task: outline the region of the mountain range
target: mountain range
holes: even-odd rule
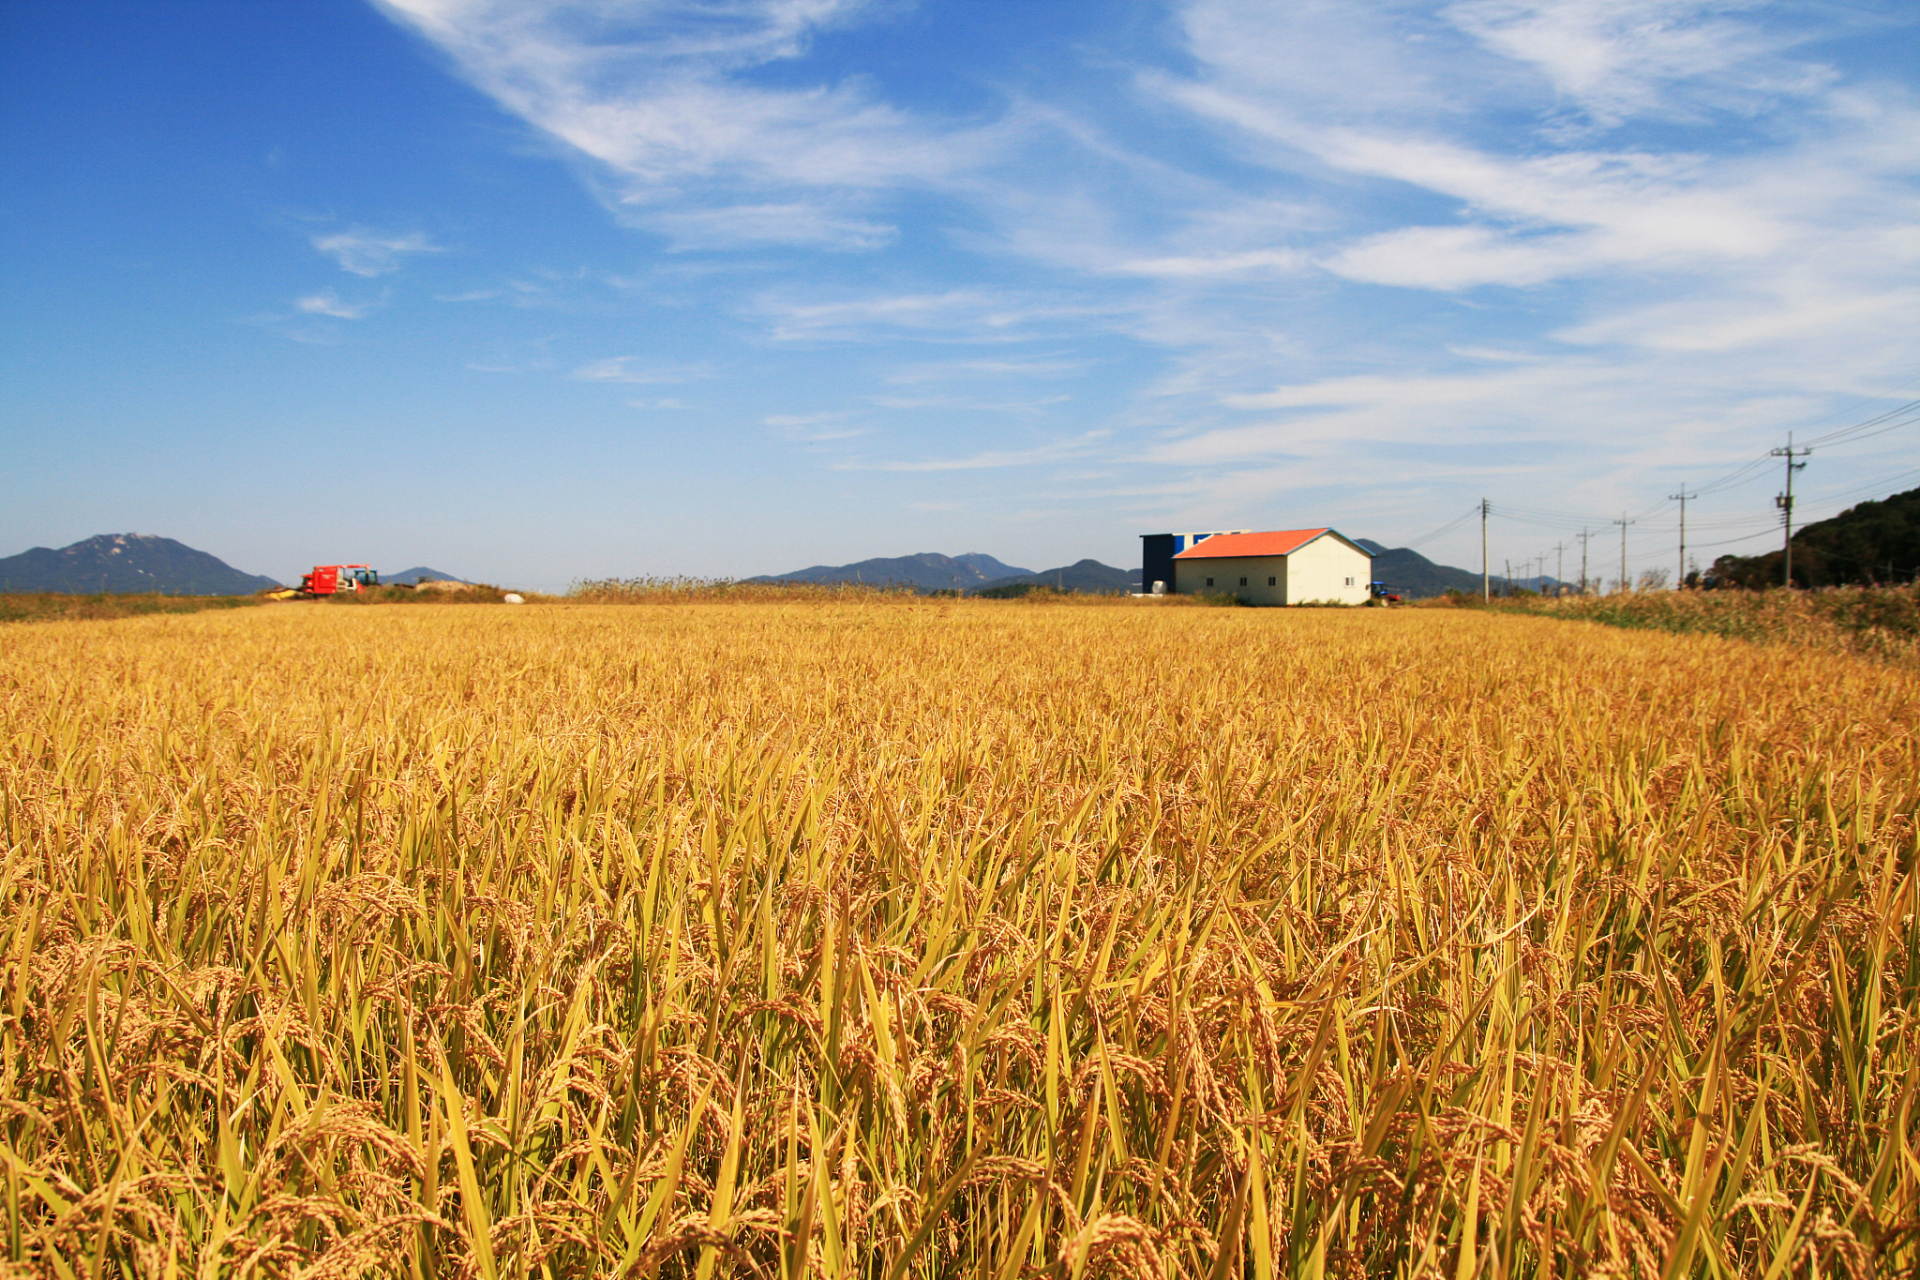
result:
[[[1029,569],[1008,565],[985,553],[968,553],[954,558],[933,552],[900,557],[876,558],[841,566],[818,565],[781,575],[765,575],[748,581],[825,584],[832,583],[861,583],[877,586],[909,586],[921,591],[946,590],[966,591],[1032,573]]]
[[[75,594],[245,595],[281,585],[275,578],[239,571],[216,557],[164,536],[128,533],[98,535],[59,549],[35,547],[15,556],[0,558],[0,593],[49,592]],[[430,567],[418,566],[396,573],[381,573],[381,582],[416,584],[423,581],[466,581]]]
[[[1023,573],[995,580],[972,590],[970,594],[999,598],[1023,595],[1036,588],[1049,588],[1062,591],[1095,594],[1125,593],[1139,590],[1142,571],[1117,569],[1093,559],[1084,559],[1074,564],[1033,573]]]
[[[1440,595],[1449,590],[1479,592],[1482,584],[1480,575],[1466,570],[1438,564],[1408,548],[1390,549],[1377,541],[1361,538],[1354,542],[1374,555],[1372,577],[1386,585],[1387,592],[1409,598],[1422,598]]]
[[[792,573],[751,579],[762,582],[864,582],[869,584],[910,586],[925,591],[948,589],[996,597],[1024,594],[1037,586],[1092,594],[1139,591],[1142,571],[1116,568],[1092,559],[1038,572],[1010,567],[980,552],[952,558],[932,552],[914,556],[872,559],[843,566],[816,566]],[[1480,574],[1436,563],[1409,548],[1392,549],[1369,539],[1354,540],[1375,556],[1372,575],[1392,592],[1411,599],[1433,596],[1452,590],[1479,592],[1481,584]],[[1515,583],[1533,589],[1554,582],[1550,577],[1539,582],[1529,579]]]
[[[390,574],[384,571],[379,574],[382,584],[398,584],[414,585],[426,581],[442,581],[464,583],[468,581],[425,566],[417,566],[406,570]]]
[[[102,534],[57,550],[39,547],[0,560],[0,592],[156,593],[190,595],[242,595],[279,585],[272,577],[243,573],[215,557],[166,537],[136,534]],[[996,596],[1020,595],[1039,586],[1090,594],[1138,591],[1141,571],[1116,568],[1091,559],[1037,572],[977,552],[951,557],[936,553],[866,560],[842,566],[817,565],[790,573],[758,577],[750,581],[806,583],[860,582],[878,586],[902,586],[921,591],[951,590]],[[1435,563],[1409,548],[1391,549],[1373,540],[1354,540],[1374,555],[1373,574],[1393,592],[1413,599],[1450,590],[1478,591],[1479,574]],[[466,581],[428,566],[381,574],[382,582]],[[1525,579],[1516,584],[1537,589],[1553,580]]]
[[[114,593],[161,593],[175,595],[244,595],[279,585],[273,578],[241,572],[214,556],[166,537],[130,533],[98,535],[57,550],[38,546],[0,561],[0,592]]]

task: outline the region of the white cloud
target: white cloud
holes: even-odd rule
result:
[[[1048,355],[1019,358],[977,358],[916,365],[896,370],[886,375],[885,382],[896,385],[914,385],[937,381],[974,380],[984,377],[999,378],[1054,378],[1082,373],[1093,365],[1091,360]]]
[[[629,384],[668,384],[685,382],[714,376],[711,367],[703,364],[685,365],[642,365],[639,357],[616,357],[601,360],[576,368],[571,376],[577,380]]]
[[[897,237],[896,227],[851,214],[836,213],[817,203],[795,201],[775,204],[738,205],[655,213],[647,220],[651,227],[667,237],[674,250],[726,249],[763,244],[817,247],[843,251],[861,251],[884,247]]]
[[[765,416],[762,420],[763,424],[773,428],[787,438],[809,443],[817,443],[854,438],[864,434],[865,429],[844,424],[845,414],[837,411],[805,414],[778,414]]]
[[[941,184],[976,165],[996,145],[993,127],[952,128],[933,124],[877,99],[856,79],[774,88],[753,76],[761,68],[802,58],[816,33],[886,12],[892,6],[860,0],[732,0],[718,5],[666,0],[376,0],[385,10],[441,48],[465,77],[524,120],[601,165],[614,209],[685,248],[721,248],[758,243],[817,245],[850,251],[890,243],[894,230],[861,209],[874,195],[913,185]]]
[[[1189,279],[1200,278],[1250,278],[1273,273],[1287,274],[1297,272],[1310,263],[1305,254],[1289,249],[1268,249],[1208,256],[1181,256],[1133,260],[1120,263],[1117,270],[1134,275]]]
[[[1194,0],[1171,5],[1178,50],[1148,50],[1146,37],[1095,51],[1062,75],[1005,87],[1004,104],[959,121],[935,110],[943,83],[910,99],[815,49],[820,32],[887,18],[894,5],[821,0],[381,0],[505,108],[572,149],[613,215],[685,255],[638,275],[731,320],[757,320],[773,344],[834,343],[855,422],[892,409],[930,422],[971,409],[1047,413],[1067,443],[941,446],[936,429],[893,461],[842,459],[848,469],[934,472],[1129,460],[1152,466],[1157,482],[1136,501],[1224,511],[1318,484],[1401,504],[1402,475],[1444,490],[1485,475],[1606,506],[1623,476],[1745,445],[1755,431],[1912,364],[1909,336],[1920,323],[1920,122],[1905,70],[1841,73],[1818,41],[1862,21],[1852,10],[1715,0]],[[681,381],[686,372],[628,357],[580,365],[576,379],[625,383]],[[802,440],[853,431],[827,414],[760,414],[767,427]],[[1015,378],[1052,378],[1071,401],[1006,387]],[[916,343],[917,364],[889,364],[901,341]],[[721,269],[700,254],[753,247]]]
[[[344,270],[360,276],[373,277],[398,270],[402,256],[413,254],[430,254],[442,251],[425,235],[417,232],[400,235],[378,233],[356,228],[350,231],[314,236],[311,241],[315,249],[334,258]]]
[[[1042,464],[1084,455],[1109,433],[1094,430],[1068,439],[1020,450],[988,450],[961,458],[950,459],[875,461],[851,460],[836,464],[836,469],[915,473],[992,469]]]
[[[1065,394],[1056,394],[1024,401],[989,401],[963,396],[915,396],[881,395],[868,397],[868,402],[878,407],[904,410],[939,409],[961,409],[979,412],[1010,413],[1023,416],[1038,416],[1058,405],[1070,402],[1072,397]]]
[[[1772,95],[1810,93],[1825,87],[1834,79],[1831,70],[1816,63],[1792,63],[1781,56],[1796,40],[1767,30],[1758,20],[1765,8],[1755,0],[1463,0],[1443,12],[1459,28],[1503,56],[1537,67],[1550,81],[1556,93],[1575,104],[1602,128],[1642,115],[1670,116],[1695,96],[1704,108],[1754,109]]]
[[[351,303],[343,301],[330,289],[302,298],[297,301],[297,307],[302,313],[327,316],[349,320],[363,318],[376,304],[370,303]]]
[[[1027,341],[1070,323],[1074,326],[1113,312],[1112,305],[991,290],[959,289],[938,293],[889,293],[818,302],[771,295],[760,297],[755,309],[769,320],[774,339],[846,341],[908,336],[929,340],[998,343]]]

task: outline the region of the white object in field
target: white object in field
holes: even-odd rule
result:
[[[1164,580],[1156,580],[1152,583],[1151,594],[1155,596],[1161,596],[1166,594],[1167,586]]]
[[[503,598],[504,603],[512,605],[523,604],[525,599],[517,593],[507,593]]]

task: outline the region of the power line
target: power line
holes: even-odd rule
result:
[[[1920,420],[1920,400],[1913,400],[1867,420],[1814,439],[1808,442],[1810,447],[1816,445],[1827,446],[1881,434]],[[1888,421],[1902,415],[1916,415],[1902,418],[1898,421]]]
[[[1481,506],[1477,505],[1461,516],[1436,530],[1404,545],[1403,549],[1415,549],[1452,531],[1461,525],[1481,514]]]
[[[1585,591],[1588,527],[1599,522],[1620,525],[1622,532],[1622,581],[1626,579],[1626,534],[1628,525],[1652,521],[1668,503],[1678,503],[1679,581],[1684,584],[1686,567],[1687,502],[1727,492],[1761,478],[1775,458],[1786,457],[1788,490],[1775,499],[1787,529],[1783,556],[1790,585],[1791,533],[1793,517],[1792,471],[1804,469],[1805,463],[1794,461],[1819,445],[1823,450],[1851,445],[1920,422],[1920,400],[1915,398],[1815,438],[1796,448],[1791,432],[1786,450],[1776,449],[1746,461],[1689,493],[1684,487],[1636,513],[1624,511],[1620,520],[1558,509],[1550,510],[1502,503],[1497,507],[1484,497],[1474,508],[1406,545],[1410,551],[1444,537],[1477,516],[1481,520],[1483,596],[1490,588],[1489,519],[1495,515],[1510,522],[1579,537],[1582,543],[1581,588]],[[1734,531],[1762,522],[1771,527],[1771,518],[1748,516],[1711,516],[1693,519],[1696,531]],[[1861,494],[1879,491],[1891,483],[1920,473],[1920,468],[1882,478],[1866,486],[1819,497],[1822,506]],[[1732,537],[1693,544],[1700,549],[1738,544],[1766,534],[1766,528]],[[1870,398],[1803,424],[1812,427],[1852,412]],[[1888,389],[1898,391],[1920,382],[1919,374]]]

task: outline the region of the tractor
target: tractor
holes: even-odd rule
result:
[[[308,573],[303,575],[298,588],[283,588],[267,593],[268,598],[277,600],[321,598],[344,594],[355,594],[380,586],[377,572],[368,565],[335,564],[315,567]]]

